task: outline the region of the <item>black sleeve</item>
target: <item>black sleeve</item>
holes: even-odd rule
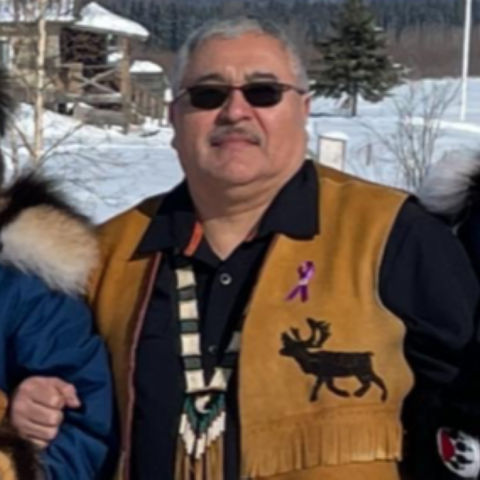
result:
[[[461,478],[446,467],[438,452],[437,437],[440,428],[458,429],[475,436],[480,436],[480,344],[476,337],[476,311],[479,298],[479,286],[468,257],[461,243],[442,221],[429,215],[413,200],[409,200],[402,209],[394,225],[385,253],[380,273],[380,296],[386,307],[406,324],[405,354],[415,376],[415,386],[405,402],[402,417],[405,434],[404,468],[408,478],[415,480],[451,480]]]
[[[397,219],[388,242],[380,274],[380,296],[386,307],[405,322],[407,329],[405,353],[418,381],[436,388],[449,387],[459,374],[466,347],[474,336],[476,311],[479,295],[479,286],[467,255],[461,244],[446,225],[426,212],[413,200],[409,200],[404,206]]]
[[[475,204],[470,210],[467,217],[462,222],[458,230],[458,236],[464,245],[478,277],[480,278],[480,204]]]

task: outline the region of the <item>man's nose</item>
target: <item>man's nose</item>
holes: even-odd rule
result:
[[[246,119],[251,118],[253,109],[251,105],[247,101],[244,96],[242,90],[232,90],[231,94],[227,99],[221,110],[220,114],[222,119],[232,123],[236,123],[242,120]]]

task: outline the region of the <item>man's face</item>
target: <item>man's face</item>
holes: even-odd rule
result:
[[[300,165],[305,155],[306,141],[305,124],[309,106],[308,97],[291,90],[284,92],[281,101],[275,106],[264,108],[251,106],[240,91],[235,89],[222,105],[212,110],[203,110],[191,106],[188,92],[173,105],[171,115],[175,133],[173,145],[177,151],[184,170],[190,182],[199,182],[209,179],[228,187],[247,185],[253,182],[263,182],[278,178],[288,178]],[[299,87],[288,54],[277,40],[264,35],[249,33],[235,39],[213,38],[201,45],[194,54],[188,67],[182,84],[183,88],[195,85],[225,85],[240,86],[256,82],[275,82]]]

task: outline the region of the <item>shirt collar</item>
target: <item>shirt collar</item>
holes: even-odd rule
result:
[[[261,221],[256,238],[260,238],[274,234],[283,234],[289,237],[299,239],[308,239],[318,234],[320,229],[319,220],[319,184],[317,172],[312,161],[306,161],[295,175],[286,183],[265,213]],[[165,197],[156,215],[153,219],[139,245],[136,253],[141,255],[169,249],[173,249],[179,253],[184,251],[191,241],[197,221],[196,212],[189,191],[187,183],[183,181]]]
[[[267,210],[260,224],[257,235],[260,237],[271,234],[280,233],[292,238],[305,239],[311,238],[319,233],[319,184],[317,172],[312,161],[306,161],[295,175],[286,183]]]

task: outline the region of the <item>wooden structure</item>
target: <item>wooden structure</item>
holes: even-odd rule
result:
[[[132,82],[130,54],[132,41],[148,39],[148,31],[140,25],[113,13],[94,2],[82,6],[79,0],[50,0],[46,17],[47,36],[45,70],[46,81],[44,95],[46,105],[50,108],[62,112],[73,112],[85,104],[92,108],[82,109],[89,112],[87,120],[93,123],[102,123],[102,118],[110,118],[110,123],[121,124],[127,132],[130,124],[145,116],[161,119],[165,108],[163,96],[148,90],[143,85]],[[0,52],[16,80],[17,98],[28,103],[33,103],[36,91],[38,40],[38,13],[35,7],[37,0],[0,0]],[[113,65],[108,62],[109,55],[116,51],[121,60]]]

